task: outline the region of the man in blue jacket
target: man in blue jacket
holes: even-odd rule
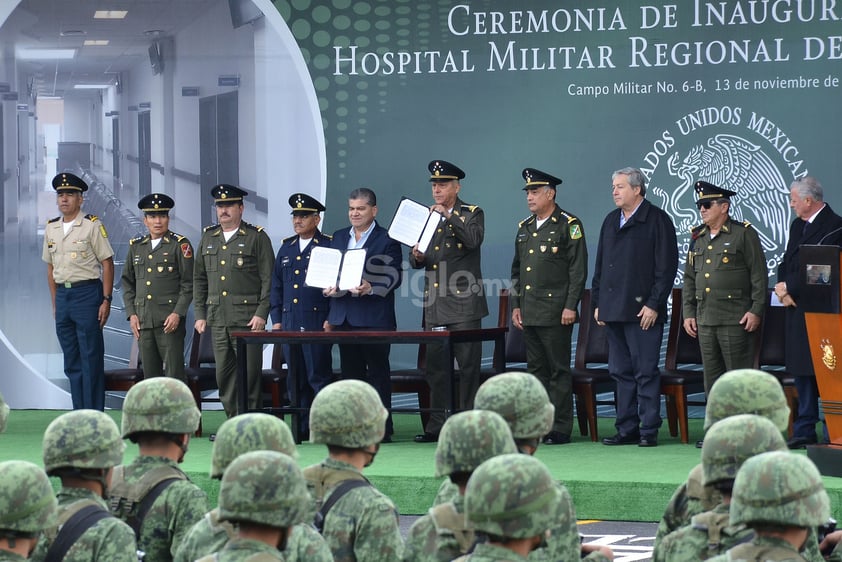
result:
[[[664,326],[667,315],[667,301],[674,283],[678,262],[677,240],[674,225],[666,213],[645,199],[645,178],[639,169],[624,168],[614,172],[612,196],[617,209],[608,214],[601,228],[592,285],[592,302],[594,318],[599,324],[608,326],[609,372],[617,383],[617,415],[615,423],[617,434],[603,439],[605,445],[634,445],[652,447],[657,445],[657,434],[662,421],[660,415],[660,373],[658,365]]]
[[[365,267],[360,285],[347,291],[339,291],[335,286],[325,290],[325,295],[333,298],[325,328],[329,330],[397,330],[394,303],[394,292],[401,282],[402,254],[400,244],[388,236],[387,230],[375,222],[377,211],[376,193],[367,188],[360,188],[352,191],[349,196],[349,218],[351,226],[335,231],[331,246],[345,253],[348,249],[366,249]],[[391,389],[389,356],[390,344],[349,344],[340,345],[340,367],[342,379],[357,379],[366,381],[376,389],[385,407],[391,408]],[[387,420],[384,442],[390,442],[393,431],[391,414]]]

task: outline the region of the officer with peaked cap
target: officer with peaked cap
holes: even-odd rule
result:
[[[324,323],[327,318],[330,298],[324,296],[321,289],[304,285],[312,249],[319,247],[330,248],[331,237],[319,231],[320,213],[326,209],[318,200],[304,193],[296,193],[289,197],[294,235],[286,238],[281,243],[274,264],[270,302],[270,310],[274,330],[301,331],[322,331]],[[314,396],[325,386],[331,382],[332,372],[331,346],[320,344],[284,345],[284,356],[289,366],[289,373],[287,386],[293,406],[309,408]],[[308,441],[308,421],[306,415],[299,415],[299,439]]]
[[[113,251],[108,240],[106,229],[96,216],[81,213],[83,194],[89,186],[75,174],[65,172],[55,176],[52,183],[57,195],[57,203],[61,215],[48,221],[45,229],[42,259],[48,264],[47,277],[52,300],[58,339],[63,351],[65,375],[69,378],[73,408],[104,409],[104,345],[102,329],[110,315],[114,276]]]
[[[691,337],[698,337],[702,355],[706,393],[720,375],[729,370],[752,367],[757,337],[767,298],[768,273],[764,253],[757,233],[749,222],[737,223],[730,218],[731,198],[737,193],[705,181],[696,181],[697,203],[703,223],[692,229],[690,246],[685,264],[683,297],[684,329]]]
[[[186,332],[184,320],[193,297],[193,246],[187,238],[169,230],[169,213],[175,204],[172,198],[164,194],[153,193],[142,198],[138,203],[138,207],[144,214],[143,220],[149,234],[131,239],[121,279],[124,294],[123,298],[127,317],[133,334],[138,339],[141,362],[145,377],[171,376],[186,382],[184,367],[184,343]]]
[[[424,307],[424,321],[427,329],[466,330],[481,328],[481,320],[488,312],[481,271],[481,247],[484,237],[484,212],[480,207],[464,203],[459,197],[460,182],[466,175],[458,166],[443,160],[433,160],[428,165],[434,203],[429,209],[442,215],[441,223],[424,254],[415,247],[411,251],[410,264],[414,269],[425,269]],[[482,347],[480,341],[453,344],[453,353],[458,363],[460,372],[457,409],[470,409],[478,386]],[[431,407],[440,410],[447,408],[448,360],[439,344],[426,344],[426,373],[431,395]],[[443,412],[433,411],[423,432],[415,437],[416,442],[436,442],[444,420]]]
[[[562,183],[561,179],[533,168],[525,168],[522,173],[527,205],[532,214],[519,223],[511,272],[512,278],[512,325],[523,332],[526,345],[528,369],[542,382],[555,408],[552,430],[543,438],[546,444],[569,444],[573,421],[573,398],[570,366],[572,330],[577,318],[578,305],[584,290],[587,273],[587,250],[582,223],[578,218],[560,208],[556,202],[557,187]]]
[[[194,296],[195,328],[201,335],[208,327],[212,328],[212,333],[217,382],[225,412],[229,418],[238,413],[236,375],[237,371],[236,340],[230,334],[237,331],[263,331],[269,314],[271,281],[274,255],[270,239],[261,227],[252,225],[242,220],[244,207],[243,199],[249,192],[229,184],[219,184],[211,190],[219,223],[205,228],[200,242],[199,255],[194,265]],[[261,404],[262,345],[249,347],[247,372],[248,388],[247,407],[256,410]]]

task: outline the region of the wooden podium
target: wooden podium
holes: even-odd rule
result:
[[[840,246],[826,246],[803,245],[800,249],[800,280],[802,288],[798,306],[805,314],[811,356],[824,415],[830,440],[830,444],[807,446],[807,454],[825,476],[842,476],[842,311],[839,306],[842,295],[842,281],[840,277]]]

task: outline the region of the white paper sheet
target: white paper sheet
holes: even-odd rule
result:
[[[430,218],[430,212],[429,208],[408,198],[404,198],[400,202],[388,231],[389,236],[393,239],[412,248],[418,242],[424,232]]]
[[[305,278],[305,285],[324,289],[325,288],[336,286],[340,268],[342,261],[342,254],[340,250],[326,247],[316,246],[311,251],[308,269]]]
[[[366,259],[366,251],[364,248],[347,250],[343,259],[339,279],[338,290],[348,290],[361,285]]]

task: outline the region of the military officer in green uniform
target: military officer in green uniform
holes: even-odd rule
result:
[[[144,214],[144,223],[149,231],[147,235],[130,240],[128,253],[121,278],[124,304],[132,332],[138,341],[141,361],[145,377],[168,375],[185,381],[184,366],[184,343],[186,331],[184,321],[189,306],[193,298],[193,246],[187,238],[169,230],[169,212],[174,206],[174,200],[165,194],[153,193],[142,198],[137,205]]]
[[[195,329],[202,334],[208,327],[212,328],[217,381],[223,406],[228,417],[236,416],[238,408],[236,377],[237,370],[236,341],[230,334],[237,331],[264,331],[270,308],[270,292],[274,255],[270,239],[263,229],[243,221],[243,199],[248,192],[232,185],[220,184],[212,189],[219,224],[205,228],[200,243],[200,256],[194,267],[194,291]],[[257,409],[261,402],[260,376],[262,365],[262,346],[250,346],[248,354],[248,409]]]
[[[481,328],[481,319],[488,314],[481,269],[481,247],[484,237],[484,212],[477,206],[464,203],[458,196],[465,173],[458,167],[443,160],[434,160],[428,164],[434,202],[430,209],[442,215],[441,222],[426,251],[422,253],[415,247],[411,250],[410,265],[415,269],[425,268],[424,319],[426,329],[455,331]],[[459,366],[458,409],[471,409],[478,385],[482,350],[481,341],[453,344],[453,352]],[[439,344],[426,344],[426,375],[430,390],[431,407],[435,409],[447,408],[449,360]],[[423,433],[415,437],[416,442],[436,442],[444,420],[444,413],[433,411]]]
[[[512,324],[517,329],[524,330],[528,368],[543,384],[555,408],[555,414],[552,429],[544,438],[544,444],[569,444],[573,421],[573,399],[570,369],[572,328],[577,319],[577,308],[585,287],[588,257],[583,228],[580,220],[561,209],[556,202],[557,187],[562,183],[561,179],[533,168],[525,168],[521,174],[526,182],[525,188],[528,208],[533,214],[519,223],[512,266]]]
[[[756,332],[760,327],[767,297],[768,274],[764,253],[757,233],[748,222],[742,224],[732,221],[729,215],[731,204],[730,198],[737,193],[700,180],[696,183],[697,203],[704,224],[692,229],[691,242],[685,266],[683,297],[684,329],[690,336],[699,338],[703,364],[705,393],[722,373],[735,369],[753,367],[754,348],[757,344]]]

